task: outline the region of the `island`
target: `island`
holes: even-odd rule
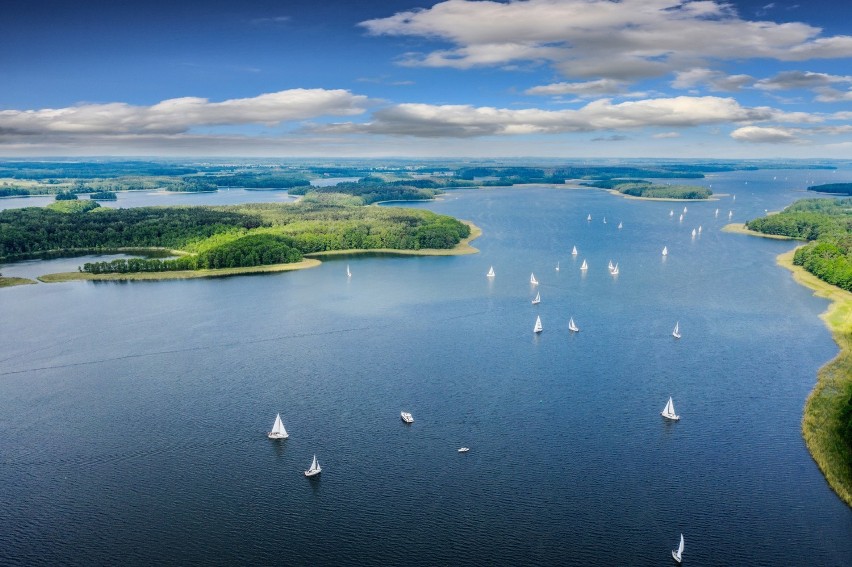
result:
[[[833,183],[829,184],[824,184],[806,187],[808,191],[831,194],[846,195],[852,195],[852,183]]]
[[[664,184],[655,184],[643,179],[608,179],[581,183],[582,186],[605,189],[615,194],[620,194],[631,197],[655,200],[709,200],[713,194],[710,189],[700,186],[676,184],[672,185]]]
[[[263,203],[226,206],[182,206],[105,209],[92,200],[59,202],[43,208],[10,209],[0,212],[0,260],[48,252],[71,256],[94,251],[146,253],[145,257],[86,263],[73,273],[41,277],[42,281],[64,281],[70,279],[162,279],[178,277],[203,277],[286,270],[316,265],[320,262],[307,256],[339,252],[353,253],[358,251],[431,254],[468,253],[477,251],[467,243],[479,233],[467,223],[426,210],[368,206],[358,197],[336,193],[309,193],[296,203]]]
[[[822,316],[840,349],[838,355],[819,370],[817,384],[806,401],[802,423],[802,433],[811,454],[833,489],[847,504],[852,505],[852,198],[846,199],[809,199],[797,201],[779,213],[751,220],[738,230],[753,234],[802,240],[808,243],[778,257],[778,263],[792,271],[797,282],[814,290],[815,294],[833,302]]]

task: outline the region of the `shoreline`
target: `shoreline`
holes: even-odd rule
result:
[[[471,234],[451,249],[398,250],[394,249],[355,249],[310,253],[300,262],[293,263],[230,268],[195,270],[180,270],[164,272],[148,272],[93,274],[81,272],[63,272],[43,275],[36,278],[43,283],[58,283],[70,281],[155,281],[221,277],[290,271],[318,267],[322,262],[316,257],[370,253],[383,253],[405,255],[432,256],[464,255],[478,253],[479,250],[470,245],[471,241],[482,235],[482,230],[469,221],[462,221],[471,228]],[[31,279],[28,283],[37,283]],[[182,254],[187,252],[173,251]]]
[[[795,282],[811,290],[813,294],[829,301],[827,309],[819,315],[839,349],[838,354],[819,368],[815,385],[805,400],[801,425],[801,434],[810,455],[822,473],[829,486],[842,501],[852,508],[852,453],[838,433],[838,415],[846,401],[846,395],[852,383],[852,293],[823,281],[801,267],[793,264],[793,257],[798,247],[778,255],[775,263],[790,271]],[[723,231],[774,239],[795,240],[789,237],[765,234],[746,229],[744,224],[734,224],[723,226]]]
[[[34,284],[39,283],[34,280],[28,278],[14,277],[10,277],[0,276],[0,288],[7,287],[12,287],[22,285]]]
[[[719,201],[721,197],[729,196],[727,194],[718,194],[714,193],[710,198],[702,199],[676,198],[664,198],[646,197],[630,195],[620,192],[614,189],[602,189],[613,195],[628,199],[651,201],[674,202],[702,202]],[[589,187],[592,189],[599,189],[594,187]]]
[[[797,239],[789,236],[768,234],[762,233],[748,229],[744,223],[733,223],[725,225],[721,229],[722,232],[741,234],[763,238],[779,240],[800,241],[802,239]]]

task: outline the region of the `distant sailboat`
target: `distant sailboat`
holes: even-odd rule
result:
[[[560,271],[560,266],[558,261],[555,269],[556,272]]]
[[[319,474],[322,470],[317,460],[316,455],[314,455],[312,463],[309,469],[304,471],[305,477],[311,477]]]
[[[351,273],[349,265],[347,264],[346,272],[347,276],[347,277],[351,277],[352,274]]]
[[[614,267],[611,269],[610,270],[611,275],[615,276],[619,274],[619,268],[617,262]]]
[[[688,207],[684,206],[683,211],[684,214],[687,213],[687,208]]]
[[[672,210],[671,209],[669,215],[671,218],[674,214],[673,208]]]
[[[585,271],[589,268],[588,267],[586,260],[584,259],[582,264],[580,268],[582,272],[583,271]]]
[[[606,218],[604,215],[603,220],[603,224],[607,224]]]
[[[579,328],[575,323],[573,319],[574,318],[570,318],[568,327],[571,332],[579,332]]]
[[[611,272],[613,270],[614,266],[611,260],[609,260],[608,264],[608,268]]]
[[[534,273],[531,273],[530,280],[530,284],[533,285],[538,285],[539,281],[535,278]]]
[[[537,293],[536,297],[533,299],[531,303],[534,305],[539,304],[541,300],[540,295],[540,293]]]
[[[702,226],[700,225],[698,228],[698,234],[701,234],[702,230]]]
[[[620,229],[622,229],[623,225],[621,221],[620,221],[617,228]]]
[[[591,221],[592,219],[591,214],[588,214],[587,219],[587,221]]]
[[[694,238],[695,237],[697,233],[696,234],[696,230],[697,229],[693,228],[691,234],[691,236]]]
[[[541,321],[540,316],[537,316],[536,322],[533,330],[535,334],[536,333],[541,333],[543,329],[543,327]]]
[[[681,334],[679,330],[679,322],[676,322],[676,324],[672,333],[672,336],[677,339],[681,339]]]
[[[682,222],[684,217],[683,218],[683,214],[680,214],[679,218],[679,222]]]
[[[276,415],[276,418],[272,430],[268,434],[268,438],[273,439],[284,439],[288,438],[288,435],[279,414]]]
[[[680,537],[680,542],[677,550],[672,550],[672,556],[679,565],[682,561],[682,555],[684,548],[684,539],[682,533]]]
[[[665,418],[676,421],[680,419],[680,418],[675,412],[673,405],[673,401],[671,397],[670,397],[664,408],[660,414]]]
[[[728,216],[729,221],[732,218],[733,212],[731,211],[729,211]]]
[[[495,272],[493,266],[491,266],[487,274],[487,277],[491,278],[495,277]]]
[[[715,217],[718,218],[719,213],[719,209],[717,208],[715,211]]]
[[[574,256],[578,255],[578,252],[576,246],[573,246],[572,251],[572,255]]]
[[[736,195],[732,195],[732,201],[735,201],[736,199]],[[747,184],[748,184],[747,180],[746,183]]]
[[[662,248],[662,256],[667,256],[668,254],[667,246],[664,246],[663,250]]]

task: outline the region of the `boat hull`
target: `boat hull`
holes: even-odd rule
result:
[[[661,412],[661,416],[666,419],[673,421],[679,421],[680,417],[677,415],[669,415],[663,412]]]
[[[671,552],[674,560],[679,564],[681,564],[682,560],[682,559],[674,550]]]
[[[312,471],[308,470],[306,471],[304,471],[305,476],[307,477],[311,477],[319,475],[321,472],[321,470]]]
[[[401,416],[402,421],[408,424],[413,423],[414,421],[413,417],[410,413],[406,412],[401,412],[400,416]]]
[[[277,433],[270,432],[269,434],[268,432],[268,438],[271,439],[275,440],[280,439],[287,439],[289,435],[285,434]]]

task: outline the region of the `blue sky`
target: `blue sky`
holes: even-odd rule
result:
[[[269,0],[140,2],[31,0],[5,3],[0,33],[0,156],[68,155],[448,157],[788,157],[847,158],[852,156],[852,2],[819,0],[790,2],[646,0],[364,1]]]

